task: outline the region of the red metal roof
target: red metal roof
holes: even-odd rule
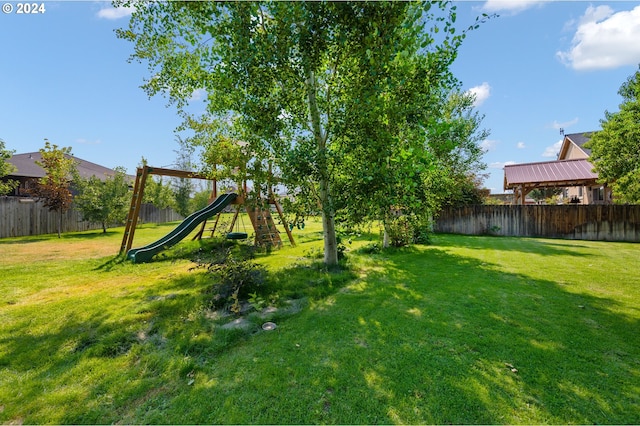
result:
[[[595,183],[599,175],[593,171],[593,165],[586,159],[572,159],[566,160],[508,165],[504,166],[504,189],[512,189],[521,185],[526,186],[543,187],[576,186]]]

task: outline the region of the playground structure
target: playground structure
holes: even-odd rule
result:
[[[247,183],[244,179],[239,190],[240,194],[229,193],[218,196],[217,180],[197,173],[170,169],[145,166],[138,168],[130,207],[121,246],[120,253],[127,253],[127,257],[135,262],[142,262],[150,260],[157,253],[172,246],[186,237],[200,224],[201,228],[193,239],[201,239],[206,229],[207,220],[216,215],[216,219],[211,232],[212,237],[217,227],[221,214],[226,207],[232,204],[237,206],[227,235],[228,239],[243,239],[248,237],[246,233],[233,232],[238,220],[241,209],[244,207],[250,219],[254,232],[254,244],[258,246],[270,246],[276,248],[282,247],[282,241],[272,217],[270,205],[274,205],[291,245],[295,247],[295,242],[288,226],[281,207],[277,201],[270,186],[267,198],[251,204],[247,202]],[[156,241],[143,247],[132,249],[135,232],[146,183],[149,175],[154,175],[212,180],[213,187],[208,206],[190,215],[177,227],[167,235]]]

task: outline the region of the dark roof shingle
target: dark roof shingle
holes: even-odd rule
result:
[[[14,155],[6,161],[12,164],[18,169],[10,174],[15,177],[36,178],[41,178],[46,175],[45,170],[35,162],[43,160],[40,152],[33,152]],[[108,176],[116,175],[114,170],[82,159],[65,154],[66,158],[73,158],[76,162],[76,166],[80,176],[86,179],[92,176],[95,176],[103,180]]]

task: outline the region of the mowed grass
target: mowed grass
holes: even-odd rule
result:
[[[156,262],[133,264],[115,259],[122,236],[122,228],[105,234],[91,233],[0,240],[0,423],[258,423],[262,424],[323,423],[455,423],[548,424],[585,423],[640,424],[640,245],[624,243],[436,235],[431,245],[366,254],[372,235],[352,236],[343,270],[329,273],[317,265],[322,244],[319,223],[308,223],[305,230],[293,230],[299,246],[257,256],[272,274],[263,297],[279,296],[280,310],[268,318],[278,324],[273,332],[260,329],[263,318],[248,313],[251,326],[244,330],[223,328],[233,318],[220,318],[208,309],[204,291],[211,279],[184,255],[204,243],[184,241]],[[135,246],[150,242],[172,229],[174,225],[144,226],[137,231]],[[290,298],[300,309],[286,310]]]

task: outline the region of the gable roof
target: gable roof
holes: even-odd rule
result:
[[[591,139],[591,135],[596,132],[585,132],[569,134],[564,135],[563,143],[558,154],[558,158],[561,159],[565,156],[568,149],[568,143],[572,143],[585,153],[585,156],[589,157],[591,153],[590,149],[583,146]]]
[[[46,173],[44,169],[35,162],[42,161],[42,156],[40,152],[33,152],[29,153],[17,154],[7,160],[7,162],[13,164],[18,170],[13,172],[8,177],[39,178],[45,177]],[[65,158],[73,158],[76,162],[76,167],[80,176],[86,179],[95,176],[100,179],[104,180],[108,176],[115,176],[115,170],[69,155],[65,154]]]
[[[508,165],[504,166],[504,189],[513,189],[519,186],[534,187],[560,187],[590,185],[595,183],[599,175],[593,171],[593,165],[586,159],[573,159],[571,160],[566,160]]]

